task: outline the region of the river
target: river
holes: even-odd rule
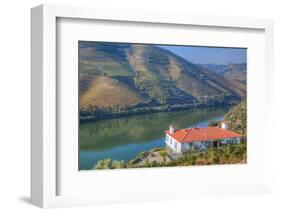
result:
[[[121,160],[128,161],[136,157],[141,152],[150,150],[156,147],[165,147],[164,140],[165,135],[164,131],[168,129],[170,124],[172,124],[177,128],[200,127],[208,126],[209,121],[222,120],[229,107],[218,107],[216,108],[205,108],[193,109],[171,112],[161,112],[115,119],[99,121],[92,123],[84,124],[80,125],[79,146],[80,150],[79,157],[79,170],[87,170],[92,169],[95,164],[100,160],[107,158],[110,158],[114,160]]]

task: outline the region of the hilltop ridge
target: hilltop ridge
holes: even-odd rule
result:
[[[80,119],[95,120],[96,111],[103,115],[145,112],[153,110],[160,111],[181,108],[195,107],[201,105],[208,105],[206,106],[232,104],[238,102],[246,95],[246,88],[244,84],[236,80],[217,73],[205,67],[194,64],[169,51],[153,45],[131,44],[125,44],[79,41],[79,48],[80,110]]]

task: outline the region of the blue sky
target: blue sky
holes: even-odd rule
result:
[[[246,57],[247,49],[243,48],[229,48],[207,47],[185,46],[159,45],[159,47],[166,49],[180,56],[193,63],[200,64],[205,64],[209,63],[214,64],[220,64],[225,65],[231,63],[244,63],[247,61]]]

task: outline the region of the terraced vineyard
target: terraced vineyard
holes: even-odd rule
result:
[[[190,108],[203,105],[208,106],[233,104],[237,102],[246,95],[246,85],[240,83],[235,80],[228,78],[209,70],[208,68],[196,65],[184,59],[169,51],[154,45],[125,44],[98,42],[88,42],[80,41],[79,46],[80,110],[80,121],[104,119],[110,116],[118,116],[156,111],[166,111],[184,108]]]

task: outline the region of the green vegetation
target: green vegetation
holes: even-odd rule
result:
[[[246,159],[247,151],[246,144],[247,143],[243,142],[241,144],[237,145],[229,145],[222,148],[217,148],[211,149],[205,152],[196,152],[188,154],[185,156],[177,160],[169,162],[167,166],[182,166],[199,165],[203,165],[224,164],[229,164],[246,163]]]
[[[126,168],[126,163],[124,161],[120,161],[109,159],[103,159],[105,160],[100,160],[94,167],[94,169],[111,169]]]
[[[162,158],[163,158],[164,162],[166,162],[167,154],[166,149],[162,149],[164,150],[160,150],[159,153]]]
[[[210,127],[215,127],[219,126],[220,122],[221,121],[212,121],[207,125]]]
[[[167,111],[191,108],[199,106],[207,106],[230,105],[238,102],[245,94],[245,86],[224,77],[198,65],[193,64],[186,60],[168,51],[153,45],[120,44],[92,42],[79,42],[79,66],[80,118],[81,122],[105,119],[109,117],[119,117],[137,114],[159,111]]]
[[[107,159],[99,161],[94,168],[97,169],[106,169],[129,168],[136,168],[159,167],[182,166],[203,165],[226,164],[246,163],[247,155],[247,149],[246,142],[243,140],[241,144],[235,145],[229,145],[219,148],[213,148],[203,152],[192,151],[183,155],[177,160],[171,160],[167,163],[166,158],[168,158],[165,148],[159,149],[153,152],[157,152],[163,157],[163,161],[159,162],[155,161],[151,161],[147,159],[145,159],[143,164],[139,164],[141,157],[140,156],[133,160],[126,163],[112,160],[111,159]],[[152,151],[146,152],[151,153]]]
[[[228,127],[231,130],[239,133],[244,136],[248,135],[247,134],[247,103],[245,99],[238,104],[230,109],[228,113],[226,114],[225,119],[227,121]]]

